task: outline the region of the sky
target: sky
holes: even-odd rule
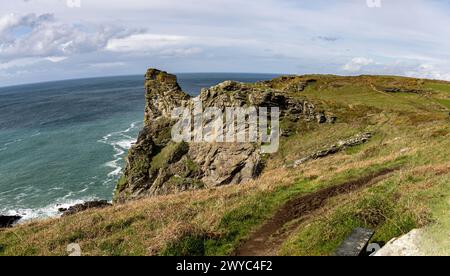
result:
[[[100,0],[0,0],[0,86],[66,79],[120,75],[143,74],[149,66],[173,72],[235,72],[299,74],[320,73],[345,75],[384,74],[450,80],[450,1],[442,0],[211,0],[130,0],[122,1]]]

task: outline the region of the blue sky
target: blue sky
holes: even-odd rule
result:
[[[100,0],[0,0],[0,86],[61,79],[130,74],[142,74],[147,67],[155,67],[174,72],[249,72],[272,73],[328,73],[346,75],[369,74],[389,74],[450,80],[450,1],[428,0],[283,0],[132,0],[122,1]]]

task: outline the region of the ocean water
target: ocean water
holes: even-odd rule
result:
[[[62,81],[0,88],[0,215],[21,215],[26,220],[59,215],[57,209],[90,200],[99,199],[111,200],[115,185],[122,172],[127,151],[135,141],[139,131],[143,125],[144,99],[143,76],[124,76]],[[198,94],[201,88],[212,86],[226,80],[234,80],[248,82],[271,79],[276,75],[256,74],[239,74],[199,73],[197,74],[178,74],[178,80],[184,91],[194,95]]]

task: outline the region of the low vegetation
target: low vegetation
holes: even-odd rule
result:
[[[450,133],[448,97],[450,83],[394,77],[365,77],[306,76],[317,80],[298,93],[298,97],[306,97],[337,116],[337,123],[323,125],[301,122],[291,126],[290,136],[283,138],[279,152],[267,158],[267,165],[260,178],[241,185],[206,189],[144,199],[99,210],[92,210],[62,218],[31,222],[0,231],[0,255],[67,255],[67,244],[78,243],[85,255],[233,255],[247,238],[290,200],[388,169],[393,171],[373,183],[356,190],[330,197],[323,206],[300,220],[294,219],[285,225],[286,238],[274,253],[282,255],[330,255],[354,227],[367,227],[375,230],[373,241],[382,244],[415,228],[425,228],[423,250],[430,254],[449,254],[450,211]],[[369,142],[321,159],[311,161],[294,168],[286,166],[311,153],[361,132],[370,132],[375,134]],[[418,93],[387,93],[377,87],[413,87]],[[274,87],[283,88],[283,81],[274,80]]]

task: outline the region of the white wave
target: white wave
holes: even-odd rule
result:
[[[81,194],[85,192],[89,189],[89,186],[87,186],[81,190],[77,192],[77,194]],[[92,182],[90,183],[89,184],[89,185],[93,185],[95,183]]]
[[[133,144],[134,142],[135,144],[135,139],[129,139],[127,140],[122,140],[115,143],[115,145],[116,145],[124,149],[130,149]]]
[[[75,199],[64,199],[65,197],[58,200],[54,203],[44,207],[35,209],[25,209],[7,210],[1,213],[9,216],[13,216],[17,215],[22,217],[19,223],[28,222],[26,221],[36,220],[55,217],[60,217],[61,213],[57,210],[60,208],[68,208],[72,206],[77,204],[81,204],[88,201],[99,200],[95,197],[88,197],[81,199],[73,200]]]
[[[138,124],[143,123],[140,121],[135,122],[131,123],[130,127],[128,128],[124,131],[123,132],[123,133],[127,133],[133,130]]]
[[[122,169],[119,165],[116,169],[115,167],[115,170],[109,173],[108,172],[108,177],[114,177],[118,176],[122,174]]]
[[[0,148],[0,151],[4,151],[8,149],[8,145],[9,146],[13,144],[18,143],[23,141],[23,139],[19,138],[20,139],[15,139],[15,140],[4,143]]]
[[[122,170],[121,166],[117,163],[120,161],[120,158],[119,158],[112,161],[106,163],[105,166],[109,167],[113,169],[115,169],[109,173],[108,172],[108,177],[114,177],[120,175]]]
[[[19,138],[5,143],[0,147],[0,151],[4,151],[8,149],[8,146],[24,141],[24,139],[27,139],[25,138]],[[29,138],[35,137],[41,135],[41,133],[39,132],[36,133],[31,135],[30,134]]]
[[[16,202],[21,200],[27,197],[28,195],[29,194],[25,193],[22,192],[15,196],[15,200]]]
[[[12,141],[6,143],[2,146],[7,146],[13,144],[23,141],[23,139],[19,138],[20,139],[16,139]]]
[[[130,125],[127,129],[120,131],[110,133],[103,137],[98,142],[110,144],[108,143],[111,137],[115,137],[119,136],[124,137],[129,139],[133,139],[131,136],[127,135],[125,135],[135,129],[138,125],[142,123],[141,121],[137,121],[139,122],[134,122],[130,124]]]
[[[113,160],[108,162],[103,165],[112,169],[112,171],[108,173],[107,177],[108,177],[104,184],[109,183],[114,179],[119,176],[122,172],[122,168],[120,162],[123,158],[123,156],[132,146],[136,141],[136,139],[129,135],[130,132],[136,130],[137,126],[138,128],[142,122],[140,121],[131,123],[127,129],[120,131],[110,133],[102,137],[98,142],[112,146],[114,151]]]
[[[2,196],[8,194],[13,194],[15,192],[24,189],[21,187],[16,187],[16,188],[9,190],[1,192],[0,191],[0,196]]]
[[[74,192],[70,191],[66,194],[66,195],[62,197],[63,202],[64,201],[73,196],[74,194]]]

